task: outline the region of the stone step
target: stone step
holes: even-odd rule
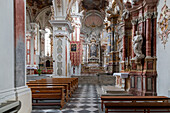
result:
[[[100,76],[95,75],[91,75],[91,73],[88,77],[88,74],[84,74],[84,75],[75,76],[75,75],[71,77],[77,77],[79,81],[79,84],[94,84],[109,85],[115,85],[115,77],[114,77],[111,75],[98,75]]]
[[[132,94],[128,94],[128,92],[127,92],[123,89],[118,87],[112,86],[103,86],[101,87],[102,91],[102,95],[106,95],[115,96],[132,96]]]

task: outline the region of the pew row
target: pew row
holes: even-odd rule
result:
[[[48,86],[64,86],[64,90],[65,96],[66,101],[68,102],[69,98],[69,95],[68,84],[54,84],[56,83],[52,84],[38,83],[27,83],[28,87],[31,87],[29,88],[34,87]]]
[[[118,101],[122,102],[125,101],[129,101],[133,103],[136,102],[134,103],[142,101],[145,102],[152,102],[150,101],[155,102],[159,101],[164,102],[168,102],[168,100],[169,98],[165,96],[101,96],[101,108],[103,112],[103,106],[107,100],[107,102],[110,101],[114,102]]]
[[[65,100],[64,86],[35,86],[37,87],[33,86],[35,87],[30,87],[32,92],[32,101],[33,101],[32,105],[35,106],[42,106],[46,105],[45,106],[59,105],[61,106],[61,110],[62,109],[65,103],[64,99]],[[45,103],[40,102],[39,104],[38,100],[52,100],[50,99],[55,100],[60,100],[60,102],[51,102],[53,103],[49,102],[51,103],[47,102],[49,103],[43,102]],[[36,100],[36,103],[34,103],[34,100]]]
[[[139,102],[131,103],[127,102],[129,103],[104,103],[105,107],[105,113],[112,112],[116,112],[115,113],[119,112],[123,113],[124,112],[129,112],[144,113],[149,113],[154,112],[159,113],[157,112],[161,113],[166,112],[170,112],[170,103],[158,102]],[[129,111],[124,111],[124,110],[128,110]],[[113,110],[114,108],[114,111]]]
[[[59,104],[61,107],[62,108],[66,99],[67,102],[73,93],[78,87],[78,78],[47,78],[45,79],[30,81],[27,83],[28,87],[31,88],[32,94],[32,98],[34,101],[35,99],[37,103],[33,103],[33,105],[46,105],[48,104],[42,103],[38,103],[38,100],[42,100],[40,99],[47,100],[51,99],[54,100],[61,100],[61,102]],[[57,105],[57,103],[49,103],[48,105]],[[61,88],[61,86],[63,91],[62,91],[56,88]],[[42,98],[37,98],[40,97]]]

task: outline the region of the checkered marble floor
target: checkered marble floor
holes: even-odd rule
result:
[[[78,89],[76,90],[70,99],[66,104],[60,112],[59,108],[43,109],[44,108],[36,109],[35,109],[31,112],[34,113],[101,113],[99,112],[100,110],[100,99],[97,94],[97,87],[96,85],[86,84],[84,85],[79,85]]]
[[[94,85],[89,85],[85,84],[87,85],[79,85],[79,87],[75,92],[70,100],[63,109],[62,112],[65,113],[99,113],[99,109],[98,107],[100,103],[100,98],[98,98],[97,93],[96,86]]]

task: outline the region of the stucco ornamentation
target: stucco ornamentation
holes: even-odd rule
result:
[[[60,45],[57,49],[57,53],[63,54],[62,53],[62,47]]]
[[[57,73],[60,77],[62,74],[62,69],[61,68],[57,70]]]
[[[165,49],[165,46],[168,40],[168,36],[170,32],[170,10],[166,4],[166,0],[165,3],[165,4],[161,10],[161,12],[158,22],[158,34],[159,38],[161,38],[162,43],[164,46]]]
[[[62,55],[58,55],[58,57],[57,57],[60,62],[62,59]]]

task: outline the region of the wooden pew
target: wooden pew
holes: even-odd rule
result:
[[[70,100],[69,99],[69,95],[68,84],[49,84],[43,83],[33,82],[35,83],[31,82],[33,83],[27,83],[28,87],[37,87],[41,86],[39,87],[44,86],[64,86],[64,90],[66,101]]]
[[[62,109],[65,103],[64,99],[65,100],[64,86],[36,86],[38,87],[32,86],[34,87],[30,87],[32,92],[32,100],[36,100],[36,103],[33,102],[32,105],[35,106],[37,105],[40,106],[46,105],[44,106],[51,105],[49,106],[54,105],[59,105],[61,106],[61,110]],[[58,103],[38,103],[38,100],[52,100],[50,99],[55,100],[60,100],[60,102]]]
[[[66,84],[64,83],[69,84],[69,90],[71,91],[70,96],[72,95],[72,94],[78,86],[78,78],[48,78],[44,79],[41,79],[41,81],[45,81],[49,83],[50,82],[63,84],[62,83]]]
[[[101,108],[103,112],[103,105],[105,101],[113,101],[111,102],[118,101],[129,101],[133,102],[142,101],[160,101],[167,102],[169,98],[165,96],[101,96]]]
[[[105,105],[105,113],[111,112],[117,112],[115,113],[119,112],[123,113],[124,112],[133,112],[142,113],[140,112],[144,113],[157,112],[163,113],[164,112],[168,112],[170,113],[170,103],[156,102],[139,102],[131,103],[133,102],[129,103],[129,102],[127,103],[104,103]],[[122,111],[122,109],[124,110],[127,109],[132,111],[130,111]],[[144,110],[142,111],[136,111],[137,109],[140,110]],[[113,111],[114,108],[117,111]],[[133,111],[131,110],[135,110]],[[111,110],[112,108],[112,111]],[[153,110],[155,111],[152,111]]]
[[[37,81],[38,83],[42,83],[43,85],[43,83],[52,84],[50,83],[55,84],[68,84],[69,95],[71,98],[72,93],[74,92],[73,85],[71,81],[72,80],[60,78],[48,78],[46,79],[42,79]]]
[[[78,78],[45,78],[47,79],[43,79],[34,81],[29,81],[29,84],[32,84],[30,83],[34,84],[34,83],[39,84],[58,84],[62,85],[63,83],[63,85],[68,84],[68,94],[71,98],[72,93],[76,90],[75,89],[79,88],[78,87]]]

